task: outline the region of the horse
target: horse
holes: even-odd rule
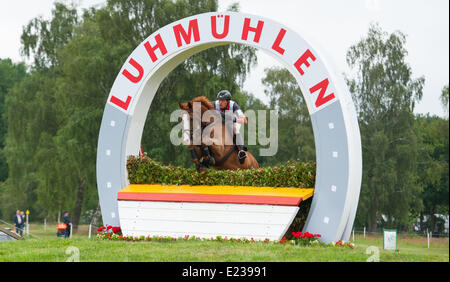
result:
[[[186,103],[178,102],[180,108],[188,114],[189,120],[184,121],[189,124],[189,129],[185,128],[183,133],[185,138],[189,134],[190,141],[185,143],[190,151],[198,172],[205,172],[204,167],[208,167],[209,156],[205,155],[203,148],[207,145],[205,142],[209,141],[209,149],[215,161],[213,165],[216,169],[223,170],[254,169],[259,168],[259,164],[253,155],[247,151],[247,155],[242,164],[239,160],[235,143],[226,145],[225,140],[234,140],[232,130],[223,125],[224,121],[224,116],[220,114],[205,96],[199,96]],[[207,139],[202,138],[201,145],[194,145],[192,141],[194,134],[200,134]],[[201,110],[197,117],[194,113],[195,103],[198,102]],[[201,134],[206,129],[210,130],[210,135]],[[194,128],[194,124],[200,124],[201,127]],[[206,116],[206,112],[210,117]],[[195,120],[196,116],[199,120]],[[207,121],[204,121],[205,116]]]

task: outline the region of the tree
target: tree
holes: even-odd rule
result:
[[[8,201],[7,206],[11,208],[12,203],[17,202],[24,204],[38,216],[46,216],[53,212],[61,210],[71,199],[72,194],[69,186],[65,185],[63,175],[57,173],[63,166],[58,161],[61,157],[53,139],[56,136],[59,124],[59,119],[54,107],[56,92],[56,78],[62,74],[58,70],[59,61],[58,50],[71,39],[78,20],[76,8],[68,7],[60,3],[56,3],[52,12],[52,19],[48,21],[39,17],[34,19],[23,29],[22,39],[22,55],[33,57],[34,62],[31,68],[30,76],[19,85],[9,92],[6,100],[8,123],[8,131],[5,150],[10,168],[6,189],[11,192],[6,194],[15,199]],[[18,195],[14,196],[14,190],[21,191]]]
[[[25,78],[27,74],[24,63],[14,63],[9,59],[0,59],[0,208],[0,219],[2,214],[6,216],[12,214],[8,208],[8,186],[5,182],[7,179],[9,171],[5,149],[5,140],[7,131],[8,123],[7,107],[5,103],[7,94],[14,86]]]
[[[448,214],[449,210],[449,126],[448,119],[443,119],[436,116],[422,115],[417,115],[415,123],[416,129],[419,139],[419,157],[417,169],[417,174],[419,178],[419,184],[423,187],[423,191],[419,197],[423,200],[424,208],[420,212],[421,229],[424,230],[427,228],[432,231],[437,231],[442,232],[443,226],[439,229],[436,225],[436,219],[435,214]],[[425,216],[427,217],[427,224],[423,223]]]
[[[26,69],[24,63],[15,64],[9,59],[0,59],[0,182],[5,181],[8,175],[8,167],[6,162],[5,155],[3,149],[4,145],[5,135],[7,131],[7,125],[5,113],[5,97],[7,93],[14,85],[22,80],[26,75]]]
[[[98,207],[95,170],[97,142],[104,106],[113,82],[125,60],[137,45],[156,30],[172,22],[194,14],[217,10],[217,0],[141,0],[137,1],[109,0],[105,7],[98,9],[91,8],[78,15],[76,8],[56,2],[50,20],[35,18],[24,28],[22,36],[23,54],[34,59],[30,77],[17,86],[8,98],[8,119],[7,160],[11,168],[6,186],[8,191],[5,198],[11,199],[15,187],[22,190],[19,201],[26,200],[42,217],[64,209],[71,210],[75,230],[84,212]],[[238,81],[243,81],[250,67],[256,60],[254,49],[245,46],[229,45],[211,49],[192,57],[175,69],[162,83],[149,114],[152,127],[144,131],[143,140],[144,148],[151,148],[150,156],[163,160],[188,161],[189,153],[181,146],[175,148],[168,142],[171,126],[168,116],[172,109],[178,108],[177,101],[191,99],[196,95],[208,95],[211,99],[220,88],[228,88],[236,93],[241,93]],[[244,103],[247,96],[237,95]],[[14,115],[14,111],[20,111],[20,115]]]
[[[39,99],[48,95],[54,90],[54,84],[43,75],[36,73],[32,73],[11,89],[7,94],[5,100],[5,114],[8,131],[5,137],[5,145],[4,150],[9,169],[8,172],[8,178],[3,185],[2,202],[1,207],[5,214],[10,214],[19,208],[28,209],[39,214],[39,210],[36,197],[36,189],[39,183],[39,179],[37,175],[37,168],[39,164],[34,163],[34,156],[39,147],[40,137],[41,133],[51,129],[55,125],[53,116],[46,114],[45,109],[40,102]]]
[[[406,42],[406,36],[398,31],[391,34],[385,32],[376,24],[372,24],[369,29],[368,35],[355,45],[351,46],[347,54],[347,62],[352,69],[352,75],[346,79],[356,105],[361,132],[363,153],[363,176],[357,220],[358,224],[368,225],[370,231],[375,231],[378,223],[384,226],[396,227],[400,229],[409,229],[412,218],[409,213],[418,213],[422,206],[420,196],[421,190],[415,174],[417,163],[417,138],[413,128],[414,120],[413,111],[416,102],[421,101],[424,78],[413,79],[410,66],[405,62],[407,51],[404,46]]]
[[[441,102],[446,114],[448,119],[449,111],[449,87],[447,83],[447,85],[443,87],[442,92],[440,98]]]
[[[309,113],[301,91],[295,79],[287,69],[274,67],[265,70],[265,76],[262,80],[263,85],[266,87],[265,94],[270,97],[270,108],[278,111],[278,151],[276,157],[272,157],[269,163],[273,165],[282,164],[289,160],[298,161],[315,161],[315,155],[314,138]]]

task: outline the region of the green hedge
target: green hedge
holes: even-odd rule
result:
[[[172,184],[179,185],[183,184],[188,185],[223,185],[246,186],[283,187],[287,187],[310,188],[314,187],[316,166],[315,163],[297,163],[291,162],[286,165],[266,168],[237,170],[238,171],[209,169],[204,173],[199,173],[193,168],[184,168],[172,166],[166,166],[144,155],[145,156],[130,156],[127,162],[128,176],[131,184]]]

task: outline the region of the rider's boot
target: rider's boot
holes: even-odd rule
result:
[[[247,152],[246,154],[247,149],[243,144],[243,139],[241,134],[239,133],[237,133],[236,136],[236,144],[238,148],[238,158],[240,163],[243,164],[245,160],[246,156],[247,158]]]

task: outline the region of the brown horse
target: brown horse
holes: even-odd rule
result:
[[[258,162],[250,152],[247,152],[247,156],[242,164],[239,161],[237,151],[237,147],[233,141],[233,145],[225,143],[225,140],[233,140],[232,131],[225,126],[222,121],[222,117],[219,113],[205,96],[200,96],[186,103],[182,103],[178,102],[180,108],[188,113],[189,117],[189,126],[190,142],[187,146],[191,152],[193,160],[196,165],[197,171],[201,172],[205,170],[200,160],[208,161],[208,156],[204,155],[203,148],[206,146],[205,141],[213,142],[209,146],[211,154],[215,161],[214,168],[222,170],[253,169],[259,168]],[[201,124],[201,128],[194,129],[194,103],[199,101],[201,112],[198,117],[205,119],[204,115],[207,111],[211,115],[209,121],[197,121],[197,124]],[[199,133],[198,131],[204,132],[202,131],[209,127],[210,132],[209,136],[206,136],[206,140],[202,140],[201,145],[193,145],[193,135]],[[221,134],[215,134],[216,132]]]

